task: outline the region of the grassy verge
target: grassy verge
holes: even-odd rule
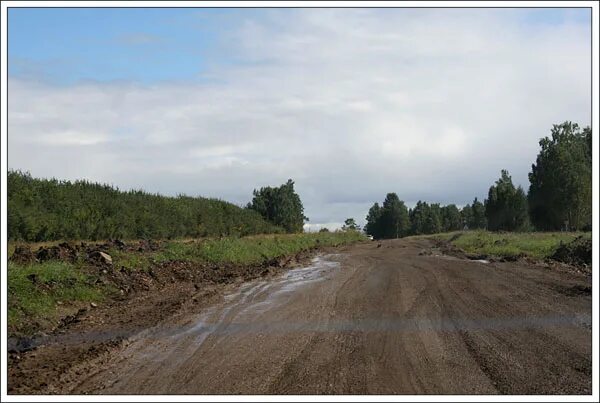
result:
[[[262,235],[240,238],[204,239],[198,240],[170,241],[154,252],[126,252],[115,250],[110,251],[113,261],[117,267],[124,267],[129,270],[146,270],[154,263],[159,263],[173,261],[182,261],[202,263],[247,265],[260,264],[282,256],[291,255],[318,247],[329,246],[338,246],[364,240],[365,236],[358,232],[339,232],[335,233],[312,233],[280,235]]]
[[[359,232],[341,232],[339,233],[319,233],[309,234],[257,236],[244,238],[207,239],[196,245],[188,243],[172,243],[166,247],[167,253],[160,253],[156,256],[157,260],[174,258],[205,261],[216,264],[221,263],[246,264],[259,264],[281,256],[289,255],[321,246],[337,246],[366,239]]]
[[[8,328],[26,333],[34,329],[50,327],[64,314],[76,309],[84,303],[97,302],[101,301],[108,290],[101,290],[94,285],[94,279],[84,273],[81,268],[73,264],[59,261],[49,261],[42,263],[32,264],[21,266],[9,261],[8,268]]]
[[[591,233],[575,232],[542,232],[520,233],[497,233],[485,231],[464,231],[433,235],[432,238],[450,241],[455,246],[470,254],[477,254],[500,257],[514,257],[525,256],[537,259],[544,259],[550,257],[561,243],[568,243],[580,236],[591,238]]]
[[[105,282],[96,283],[98,270],[91,270],[81,256],[76,263],[51,260],[41,263],[23,265],[10,261],[8,267],[8,311],[9,333],[30,333],[35,330],[51,328],[60,318],[75,312],[82,306],[108,297],[116,290]],[[251,265],[264,263],[279,257],[291,255],[322,246],[337,246],[364,240],[364,236],[357,232],[338,232],[282,235],[263,235],[240,238],[181,240],[162,243],[158,250],[150,251],[122,251],[115,248],[108,251],[112,258],[113,266],[119,269],[123,266],[128,272],[147,271],[155,264],[172,261],[182,261],[215,264]]]

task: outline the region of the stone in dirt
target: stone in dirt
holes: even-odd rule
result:
[[[89,259],[105,264],[112,265],[112,257],[108,254],[104,252],[100,251],[92,251],[88,256]]]

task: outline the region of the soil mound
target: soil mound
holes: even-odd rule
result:
[[[580,236],[568,243],[561,243],[551,257],[551,259],[565,263],[578,266],[590,266],[592,262],[592,242],[591,238],[585,238]]]
[[[78,252],[78,248],[65,242],[56,246],[46,247],[40,247],[36,254],[36,259],[40,262],[44,262],[50,260],[60,260],[69,262],[73,262],[77,260]]]
[[[470,257],[461,249],[452,244],[450,241],[442,240],[434,240],[435,247],[439,249],[442,254],[455,257],[461,259],[470,259]]]
[[[45,262],[51,260],[58,260],[73,263],[82,257],[88,263],[95,265],[105,265],[111,263],[110,255],[107,254],[110,249],[125,250],[156,250],[159,248],[158,243],[150,241],[142,241],[142,249],[133,245],[129,246],[120,240],[116,239],[100,244],[87,244],[81,241],[80,244],[64,242],[54,246],[41,246],[38,250],[34,252],[27,246],[18,246],[9,259],[16,263],[23,264],[27,264],[35,262]]]
[[[28,264],[34,262],[36,258],[32,251],[28,247],[24,246],[18,246],[10,257],[9,260],[19,264]]]

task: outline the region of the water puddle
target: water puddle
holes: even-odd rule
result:
[[[289,270],[277,278],[270,281],[257,281],[248,283],[241,286],[236,290],[225,295],[223,299],[224,303],[207,309],[197,317],[193,324],[184,329],[178,329],[153,335],[159,338],[167,338],[171,344],[186,341],[192,341],[193,349],[198,349],[210,335],[218,331],[220,333],[231,331],[235,332],[236,327],[245,326],[250,323],[256,314],[262,315],[274,307],[283,304],[296,292],[303,287],[325,280],[330,272],[340,266],[339,262],[333,260],[338,254],[315,256],[307,266]]]

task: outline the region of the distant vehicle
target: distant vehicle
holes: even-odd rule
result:
[[[373,236],[371,235],[367,235],[367,238],[370,240],[374,240]]]

